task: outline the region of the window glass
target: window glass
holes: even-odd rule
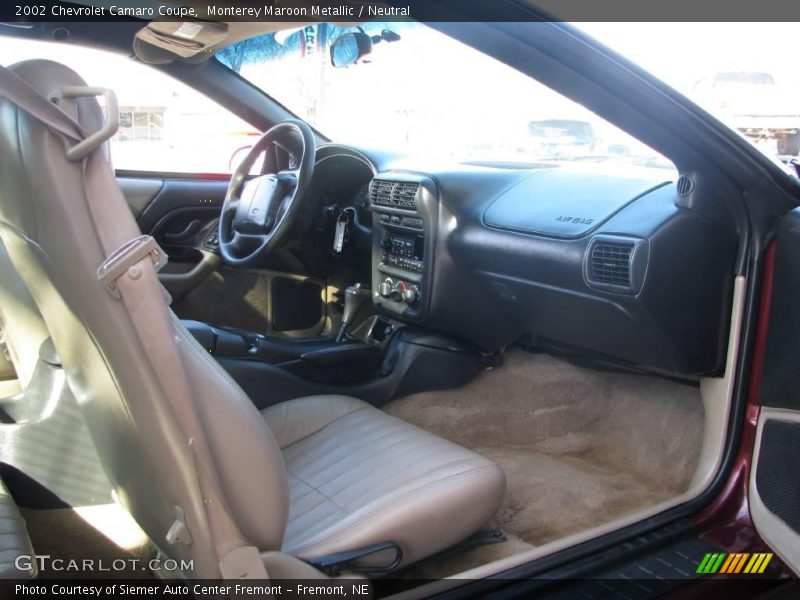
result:
[[[744,136],[770,157],[790,162],[800,156],[800,71],[797,67],[796,53],[797,23],[729,23],[581,23],[578,27],[641,66],[694,101],[730,127]]]
[[[333,140],[457,160],[530,162],[543,161],[613,162],[645,167],[674,167],[653,150],[588,110],[522,73],[434,29],[419,23],[369,22],[358,28],[325,23],[259,36],[236,43],[217,54],[217,58]],[[370,36],[372,52],[349,66],[336,68],[331,63],[331,47],[338,39],[349,40],[351,35]],[[359,47],[352,45],[339,51],[339,58],[348,62],[359,54]]]
[[[5,67],[25,59],[40,58],[58,61],[74,69],[91,85],[111,88],[116,92],[120,113],[120,128],[111,141],[112,162],[116,169],[161,172],[209,173],[229,173],[236,157],[244,154],[238,150],[253,144],[259,134],[254,128],[208,98],[166,75],[123,56],[88,48],[51,43],[25,41],[18,38],[0,37],[0,56]]]

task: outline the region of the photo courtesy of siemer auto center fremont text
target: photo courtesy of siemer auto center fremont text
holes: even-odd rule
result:
[[[15,0],[0,6],[0,598],[239,600],[383,599],[788,600],[800,595],[800,4],[786,0],[639,0]]]

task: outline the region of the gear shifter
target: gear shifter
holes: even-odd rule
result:
[[[348,327],[365,301],[370,296],[370,289],[363,287],[359,282],[346,288],[344,294],[344,307],[341,326],[336,339],[336,343],[342,342]]]

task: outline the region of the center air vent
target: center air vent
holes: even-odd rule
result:
[[[392,206],[392,192],[395,184],[392,182],[380,180],[374,180],[370,187],[370,199],[373,204],[381,206]]]
[[[634,261],[637,247],[644,242],[637,240],[628,240],[611,237],[603,238],[598,237],[593,240],[589,247],[586,263],[586,274],[587,282],[594,287],[601,288],[607,288],[617,291],[636,291],[640,286],[644,271],[644,265],[641,261]],[[642,263],[638,265],[634,263]]]
[[[416,182],[399,182],[375,179],[372,183],[370,189],[370,199],[373,205],[410,210],[416,210],[416,205],[415,199],[420,184]]]

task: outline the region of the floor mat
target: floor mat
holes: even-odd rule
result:
[[[21,509],[37,556],[48,556],[38,576],[42,579],[83,578],[123,578],[128,579],[149,578],[153,576],[148,567],[149,561],[156,556],[157,550],[128,514],[115,504],[62,509]]]
[[[496,517],[497,524],[505,531],[512,532],[525,541],[539,545],[617,518],[642,507],[655,504],[674,495],[673,491],[645,483],[629,472],[608,469],[583,459],[566,456],[553,456],[523,448],[477,447],[478,452],[496,461],[506,473],[509,484],[504,504]]]
[[[704,415],[698,387],[661,378],[582,367],[547,354],[533,354],[515,348],[505,354],[502,367],[482,374],[467,386],[454,390],[420,393],[396,400],[385,407],[387,412],[490,457],[504,469],[508,483],[505,500],[492,525],[501,527],[510,540],[503,544],[475,548],[458,555],[424,561],[414,568],[413,576],[423,578],[445,576],[593,527],[682,493],[687,489],[700,452]]]

